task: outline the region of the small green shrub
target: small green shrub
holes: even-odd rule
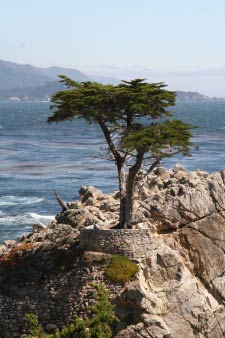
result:
[[[28,319],[31,330],[30,328],[30,335],[29,333],[28,338],[38,337],[39,338],[44,338],[46,337],[44,331],[42,327],[39,323],[38,318],[38,316],[32,313],[30,314],[26,314],[26,318]]]
[[[38,321],[38,317],[33,314],[27,314],[26,316],[29,322],[30,326],[30,334],[27,338],[111,338],[112,336],[111,326],[114,321],[116,321],[116,316],[114,311],[114,307],[111,303],[109,299],[109,293],[102,284],[97,285],[93,283],[93,286],[96,290],[94,296],[95,304],[89,308],[91,312],[90,318],[82,320],[76,317],[73,323],[68,325],[63,329],[61,331],[57,330],[52,334],[48,335],[46,334],[41,326]]]
[[[113,255],[110,265],[106,268],[105,272],[105,276],[109,279],[116,282],[127,282],[133,279],[135,275],[138,271],[139,270],[138,265],[134,262],[125,257],[117,255]]]
[[[114,310],[114,307],[109,300],[109,292],[105,288],[103,284],[92,284],[96,290],[94,298],[96,304],[90,307],[91,313],[91,317],[87,321],[87,325],[90,331],[90,338],[108,338],[112,337],[111,324],[117,320]]]
[[[43,329],[41,325],[39,323],[38,318],[39,317],[34,314],[26,314],[26,318],[28,319],[30,327],[30,333],[27,338],[91,338],[90,334],[89,333],[89,329],[86,328],[86,323],[85,321],[78,318],[75,318],[75,319],[74,323],[70,324],[69,324],[61,331],[57,330],[52,334],[46,334]]]
[[[89,338],[91,337],[88,329],[86,326],[86,321],[82,320],[77,317],[76,316],[74,323],[70,324],[69,324],[60,332],[59,330],[55,333],[54,338]],[[58,337],[57,335],[58,333]]]

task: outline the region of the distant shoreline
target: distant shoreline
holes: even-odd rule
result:
[[[210,98],[206,99],[201,99],[197,100],[189,99],[183,99],[185,100],[178,99],[177,98],[176,103],[180,103],[191,102],[189,103],[198,102],[224,102],[225,100],[225,98]],[[51,101],[49,100],[21,100],[23,99],[18,100],[14,100],[0,99],[0,102],[3,103],[51,103]]]

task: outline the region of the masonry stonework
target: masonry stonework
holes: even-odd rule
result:
[[[112,229],[108,230],[90,229],[85,229],[81,231],[80,238],[80,244],[82,248],[90,251],[94,251],[107,253],[112,254],[118,254],[123,255],[131,259],[138,260],[143,259],[150,254],[152,245],[152,240],[151,233],[149,229]]]
[[[79,254],[74,260],[68,271],[62,271],[60,266],[51,268],[51,260],[48,260],[43,254],[39,259],[46,260],[45,266],[49,264],[50,271],[46,274],[41,270],[36,270],[35,265],[35,260],[24,270],[18,265],[13,266],[10,273],[2,273],[0,277],[0,338],[17,338],[26,337],[28,327],[25,318],[26,313],[34,313],[38,315],[41,324],[46,328],[61,328],[73,320],[76,315],[81,317],[87,314],[88,308],[93,302],[93,290],[92,283],[104,283],[109,290],[112,297],[116,295],[123,288],[122,284],[114,285],[105,279],[104,274],[105,268],[109,263],[111,257],[106,254],[120,254],[134,260],[139,261],[148,256],[151,250],[152,239],[148,229],[140,229],[128,230],[124,229],[106,230],[82,230],[80,236]],[[52,256],[56,256],[53,251]]]

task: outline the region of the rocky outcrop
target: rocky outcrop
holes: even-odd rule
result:
[[[109,195],[105,195],[99,190],[91,186],[88,187],[82,186],[79,192],[80,194],[80,201],[78,201],[67,203],[69,209],[56,215],[56,221],[59,223],[68,224],[75,228],[81,229],[81,228],[90,226],[90,228],[97,227],[106,229],[117,225],[119,218],[119,204],[118,193],[113,193]]]
[[[136,201],[136,222],[139,228],[143,222],[145,227],[148,226],[153,233],[164,233],[177,230],[193,222],[201,220],[210,216],[221,214],[222,218],[225,208],[225,197],[224,193],[225,185],[225,170],[219,173],[210,174],[203,171],[188,172],[180,165],[175,165],[172,171],[164,168],[157,168],[152,175],[151,173],[137,184]],[[82,187],[80,191],[81,200],[79,201],[68,203],[69,210],[61,213],[56,216],[56,220],[60,223],[68,224],[79,228],[96,225],[103,228],[112,228],[118,223],[119,201],[119,196],[117,192],[109,195],[105,195],[100,191],[93,187]]]
[[[32,311],[38,313],[45,328],[48,324],[61,327],[71,320],[76,313],[82,316],[91,302],[89,286],[92,281],[104,282],[111,292],[111,297],[116,306],[119,322],[114,329],[114,337],[119,338],[195,338],[225,338],[225,171],[211,174],[202,171],[188,172],[180,165],[176,165],[172,170],[157,168],[154,173],[142,178],[137,187],[135,202],[136,216],[135,230],[116,230],[119,208],[118,193],[106,195],[93,187],[82,187],[80,191],[80,200],[67,203],[69,209],[58,214],[55,220],[46,227],[41,224],[34,225],[32,233],[23,237],[19,242],[5,241],[0,248],[0,324],[1,332],[8,332],[5,337],[19,337],[18,333],[24,330],[24,315],[28,303],[32,305]],[[104,275],[104,268],[114,251],[123,253],[139,263],[139,271],[134,280],[124,285],[115,284],[107,280]],[[16,331],[10,320],[17,318],[20,326]]]
[[[156,169],[154,174],[148,176],[145,181],[139,184],[139,198],[136,203],[138,224],[147,226],[151,229],[155,247],[150,257],[143,263],[139,278],[138,292],[140,308],[132,323],[119,333],[116,337],[153,337],[157,338],[170,337],[176,338],[187,337],[216,338],[225,336],[225,314],[224,310],[225,296],[224,290],[225,282],[225,258],[224,254],[225,218],[225,197],[224,172],[210,174],[200,171],[190,173],[185,171],[182,166],[176,165],[172,171],[168,171],[163,168]],[[122,301],[123,307],[122,315],[126,317],[132,308],[129,293],[134,294],[134,287],[132,283],[118,301],[125,298],[126,302]],[[137,301],[133,301],[133,307]]]
[[[137,221],[141,220],[145,221],[147,216],[149,226],[156,232],[163,232],[172,231],[183,227],[193,222],[198,221],[225,210],[224,177],[224,172],[209,174],[202,171],[190,172],[186,172],[182,166],[178,165],[171,171],[167,171],[163,168],[157,168],[154,174],[148,175],[144,182],[139,183],[139,199],[137,202],[139,212],[137,214]]]
[[[155,238],[154,245],[151,255],[142,262],[140,271],[136,281],[131,282],[127,288],[117,297],[116,302],[121,323],[119,324],[126,326],[116,336],[117,338],[146,337],[163,338],[167,337],[178,338],[186,337],[191,338],[197,337],[202,338],[224,337],[225,333],[225,311],[224,307],[194,274],[192,262],[181,255],[178,250],[174,248],[178,245],[176,240],[173,241],[169,234],[166,241],[162,238]]]

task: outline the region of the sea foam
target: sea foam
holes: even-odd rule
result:
[[[9,195],[5,196],[1,196],[0,199],[0,207],[2,206],[6,206],[23,205],[34,204],[42,202],[44,199],[45,198],[33,197],[26,197],[18,196]]]

